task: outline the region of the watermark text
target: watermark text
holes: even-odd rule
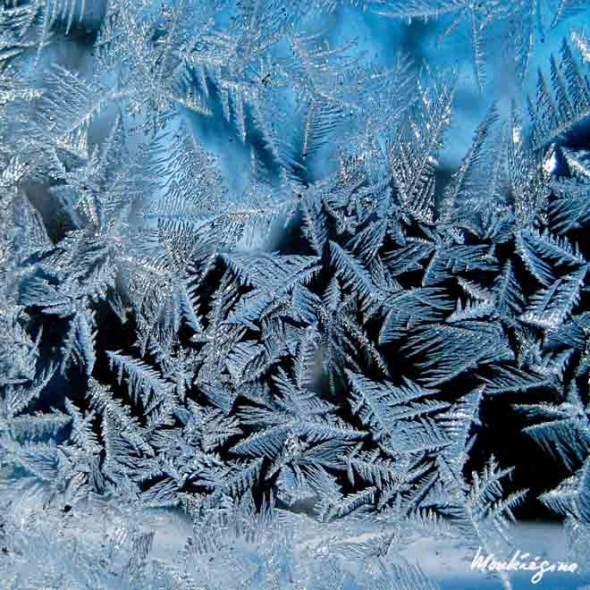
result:
[[[532,557],[530,553],[517,550],[515,552],[509,560],[497,559],[493,553],[485,555],[481,547],[479,547],[471,563],[471,570],[478,570],[482,572],[531,572],[531,584],[538,584],[542,580],[544,575],[548,573],[558,572],[569,573],[576,573],[579,565],[575,562],[559,561],[551,561],[542,559],[538,556]]]

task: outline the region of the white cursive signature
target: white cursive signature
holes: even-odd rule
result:
[[[541,560],[537,555],[533,560],[530,553],[517,550],[509,560],[502,560],[498,559],[492,554],[484,555],[481,547],[479,547],[471,563],[471,570],[479,570],[483,572],[504,572],[527,571],[532,572],[531,579],[531,584],[538,584],[546,573],[557,572],[575,573],[578,568],[577,562],[569,562]]]

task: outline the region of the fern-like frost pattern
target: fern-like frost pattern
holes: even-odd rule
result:
[[[561,518],[579,583],[590,565],[590,151],[590,41],[583,30],[590,13],[582,1],[426,0],[6,0],[0,4],[0,574],[2,590],[50,588],[93,589],[435,589],[444,586],[412,548],[427,539],[504,558],[511,554],[511,522],[536,506]],[[520,486],[523,460],[493,438],[505,422],[516,440],[555,471],[542,485]],[[497,587],[512,588],[511,575],[497,573]],[[459,59],[445,59],[453,46]]]

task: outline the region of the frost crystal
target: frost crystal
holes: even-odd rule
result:
[[[35,588],[274,589],[435,589],[438,581],[405,552],[417,539],[440,539],[502,558],[511,555],[508,526],[523,505],[540,501],[564,519],[574,555],[583,568],[590,564],[590,353],[589,270],[590,194],[588,40],[579,23],[590,16],[583,2],[435,0],[95,0],[5,0],[0,8],[0,574],[2,590]],[[541,490],[534,482],[529,493],[509,481],[520,469],[488,432],[496,415],[518,426],[520,444],[530,439],[563,480]],[[450,46],[458,46],[454,65],[444,59]],[[509,589],[509,576],[501,572],[497,580]]]

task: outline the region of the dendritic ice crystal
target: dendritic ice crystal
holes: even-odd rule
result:
[[[544,588],[582,588],[590,579],[590,6],[583,0],[1,0],[0,5],[0,590],[416,590],[530,587],[530,572],[473,569],[474,555],[504,560],[529,550],[531,559],[576,563],[575,571],[546,571]],[[529,526],[549,532],[546,554],[520,534]]]

